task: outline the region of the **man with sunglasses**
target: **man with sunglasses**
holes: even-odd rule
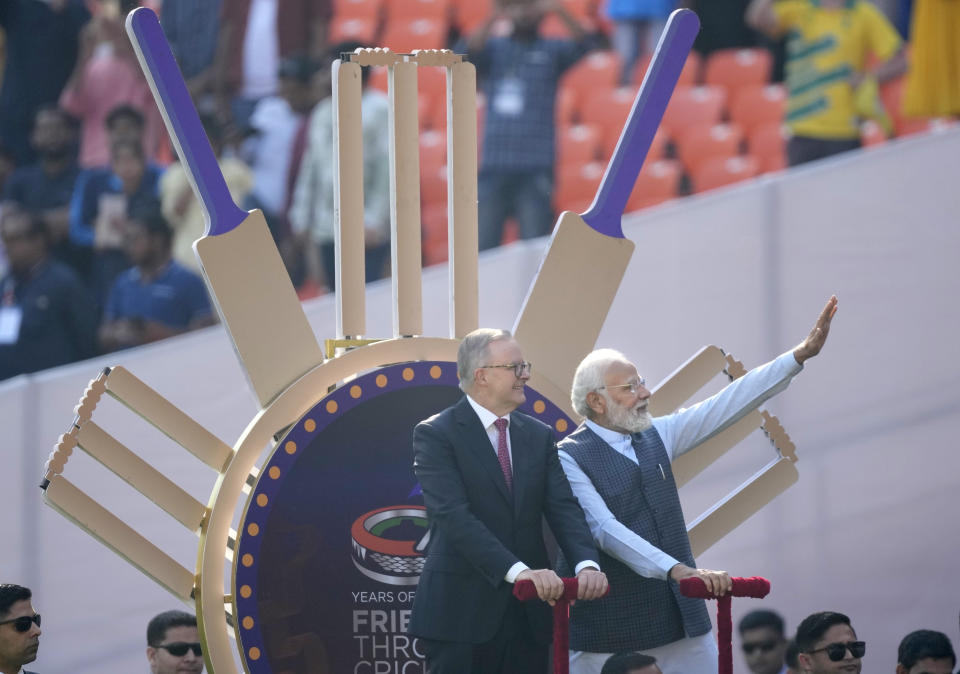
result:
[[[507,330],[479,329],[464,337],[458,351],[457,365],[461,388],[466,394],[457,403],[417,425],[413,436],[414,470],[421,485],[430,525],[428,553],[415,596],[409,629],[426,655],[426,674],[547,674],[547,648],[552,632],[552,614],[546,603],[553,605],[563,592],[563,583],[549,566],[541,527],[544,517],[579,578],[578,599],[589,600],[603,595],[607,587],[588,528],[560,466],[551,427],[515,411],[525,400],[524,388],[530,376],[531,364],[525,361],[520,347]],[[522,604],[511,596],[514,581],[531,579],[541,600]]]
[[[0,584],[0,674],[33,674],[22,669],[23,665],[36,660],[41,632],[40,625],[40,615],[35,612],[32,605],[32,593],[28,588],[14,584]]]
[[[798,627],[796,638],[800,671],[806,674],[860,674],[862,666],[861,658],[865,655],[866,643],[858,640],[847,616],[838,612],[825,611],[812,614],[803,620]]]
[[[677,580],[699,576],[713,594],[721,596],[733,588],[729,574],[696,567],[670,462],[729,426],[774,395],[785,389],[807,359],[817,355],[824,345],[837,305],[836,297],[830,297],[808,337],[793,350],[735,380],[716,395],[689,408],[655,419],[646,411],[650,394],[635,367],[622,353],[605,348],[589,354],[576,369],[571,394],[572,406],[586,421],[558,444],[560,461],[600,550],[600,563],[615,591],[595,602],[578,604],[570,609],[570,674],[598,674],[610,653],[636,651],[655,656],[664,674],[707,674],[718,671],[718,652],[704,600],[681,596]],[[569,567],[563,559],[558,560],[559,575],[566,575]]]
[[[152,674],[198,674],[203,671],[204,664],[196,617],[192,614],[177,610],[172,610],[156,615],[149,623],[147,629],[147,646],[146,653]]]
[[[786,674],[785,656],[787,645],[783,618],[776,612],[765,609],[756,609],[743,616],[738,626],[744,658],[749,671],[753,674]]]

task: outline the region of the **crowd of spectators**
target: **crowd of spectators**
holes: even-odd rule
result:
[[[867,653],[867,642],[858,637],[848,616],[834,611],[820,611],[806,617],[798,626],[794,637],[788,636],[782,616],[770,609],[757,609],[744,616],[740,622],[738,628],[744,663],[751,674],[826,674],[834,672],[850,672],[857,674],[862,671],[862,660]],[[889,671],[898,674],[953,674],[957,661],[956,654],[949,637],[941,632],[925,629],[918,629],[906,635],[899,644],[896,663],[886,667],[874,665],[871,671]]]
[[[159,242],[168,242],[178,277],[200,273],[191,245],[202,233],[203,212],[176,157],[123,26],[124,14],[143,3],[157,11],[235,201],[245,208],[261,208],[302,298],[334,289],[334,189],[330,63],[343,52],[381,39],[376,32],[364,43],[352,41],[331,0],[7,0],[0,4],[0,215],[12,243],[27,239],[44,253],[24,271],[15,251],[0,251],[6,318],[0,358],[15,364],[0,368],[1,378],[186,330],[209,320],[193,295],[188,299],[165,289],[171,303],[185,303],[198,313],[184,321],[164,322],[173,312],[147,305],[144,293],[129,293],[124,310],[144,313],[139,319],[165,328],[126,331],[122,340],[109,328],[118,282],[134,282],[125,270],[140,268],[136,283],[162,283],[168,274],[143,269],[129,252],[144,235],[129,224],[135,220]],[[450,21],[443,44],[462,52],[477,66],[483,118],[478,179],[480,249],[549,233],[558,212],[572,206],[562,156],[564,77],[590,51],[617,55],[611,86],[634,87],[669,13],[678,6],[695,8],[704,24],[696,47],[702,55],[727,48],[764,46],[778,54],[771,76],[810,77],[811,56],[796,44],[784,53],[780,35],[814,45],[832,21],[819,18],[835,0],[765,0],[611,0],[602,11],[598,3],[563,0],[491,0],[472,23]],[[884,16],[866,0],[857,0],[854,26],[859,43],[842,38],[843,52],[827,54],[847,88],[789,87],[797,108],[783,120],[795,131],[789,153],[792,164],[860,144],[859,131],[850,121],[880,82],[900,76],[906,68],[903,43]],[[366,276],[371,281],[389,274],[388,104],[381,85],[365,81],[363,107]],[[36,325],[21,298],[50,274],[73,292],[87,294],[94,326],[106,319],[98,341],[82,337],[58,355],[35,360],[18,345]],[[424,203],[424,261],[443,259],[428,254],[428,214],[445,216],[445,206]],[[635,208],[678,195],[690,186],[680,181],[678,189],[656,199],[630,203]],[[376,1],[378,16],[390,13],[390,0]],[[872,55],[880,63],[865,77],[866,59]],[[889,0],[886,10],[896,13],[907,3]],[[669,143],[665,152],[677,154],[687,172],[686,158]],[[51,325],[76,317],[58,316]],[[603,141],[610,150],[617,135]]]
[[[788,637],[782,616],[769,609],[756,609],[742,618],[738,630],[746,670],[753,674],[831,674],[837,672],[860,673],[869,642],[858,636],[848,615],[833,611],[819,611],[808,616],[799,623],[794,637]],[[201,642],[195,616],[178,609],[157,614],[149,623],[146,632],[146,656],[152,674],[182,672],[201,673],[204,668]],[[0,671],[30,673],[22,667],[38,659],[41,634],[41,615],[35,610],[31,589],[19,585],[2,583],[0,587]],[[918,628],[903,637],[898,647],[896,663],[873,664],[871,670],[902,674],[953,674],[957,663],[956,653],[949,637],[942,632]],[[661,674],[656,657],[641,653],[624,652],[611,655],[602,666],[601,674]]]

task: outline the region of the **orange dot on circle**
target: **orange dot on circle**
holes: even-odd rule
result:
[[[436,379],[440,377],[442,372],[440,366],[435,365],[430,368],[430,374],[431,378]]]
[[[248,655],[251,660],[259,660],[261,653],[258,647],[251,647],[248,652]]]
[[[338,408],[337,401],[331,400],[327,402],[325,407],[327,412],[332,414],[336,412]]]
[[[297,447],[296,443],[292,441],[285,442],[285,451],[289,454],[293,454],[297,451]]]
[[[253,565],[254,559],[251,554],[247,553],[242,556],[241,561],[244,567],[249,567]]]
[[[563,432],[567,430],[568,425],[566,420],[562,419],[558,419],[555,426],[558,431]]]
[[[545,403],[541,400],[536,400],[533,406],[534,411],[538,414],[542,414],[545,410]]]
[[[254,621],[252,617],[248,616],[243,618],[242,624],[245,629],[252,629],[254,625]]]
[[[262,507],[266,506],[269,500],[266,494],[259,494],[256,499],[257,504]]]
[[[352,398],[356,399],[361,397],[362,391],[361,387],[357,385],[353,385],[350,389],[350,394]]]
[[[274,466],[269,469],[268,473],[271,479],[278,479],[280,475],[281,471],[277,466]]]
[[[407,367],[403,369],[402,374],[402,378],[406,381],[411,381],[414,377],[414,372],[412,368]]]
[[[247,528],[247,533],[252,536],[257,536],[259,533],[259,528],[258,524],[254,523],[250,523]]]
[[[252,588],[248,585],[243,585],[240,589],[240,593],[241,597],[245,598],[249,598],[252,593]]]
[[[376,384],[379,388],[384,388],[387,384],[388,380],[386,376],[382,374],[378,374],[375,380]]]
[[[304,427],[306,431],[311,432],[315,431],[316,427],[316,422],[312,419],[307,419],[304,423]]]

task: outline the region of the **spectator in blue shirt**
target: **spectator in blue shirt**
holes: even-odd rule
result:
[[[94,305],[74,272],[67,266],[49,257],[46,228],[42,217],[8,204],[0,221],[0,235],[8,257],[10,272],[0,280],[0,380],[20,374],[33,372],[93,356],[95,351],[96,313]]]
[[[38,157],[37,162],[16,169],[4,187],[3,200],[17,204],[20,208],[37,213],[43,220],[50,238],[51,253],[61,261],[72,263],[67,246],[69,223],[69,204],[79,173],[76,157],[77,143],[77,122],[64,111],[53,105],[45,105],[38,110],[34,121],[31,144]]]
[[[104,322],[100,330],[100,345],[105,352],[151,342],[212,324],[213,319],[205,285],[201,278],[172,259],[171,250],[173,231],[162,215],[159,203],[154,201],[137,203],[128,216],[125,238],[126,254],[134,266],[121,274],[112,287],[105,309]]]
[[[512,215],[516,218],[521,238],[532,238],[550,233],[553,217],[551,202],[554,180],[553,174],[555,133],[554,110],[558,82],[561,74],[590,49],[592,41],[583,28],[557,0],[498,0],[492,15],[467,41],[466,50],[478,73],[487,101],[482,159],[478,179],[479,219],[479,246],[481,250],[500,245],[505,220]],[[538,36],[540,22],[551,10],[561,18],[573,36],[571,40],[546,39]],[[507,37],[491,37],[492,28],[501,18],[508,18],[514,27]]]
[[[146,162],[141,142],[126,139],[113,142],[111,149],[111,166],[82,171],[71,202],[70,223],[70,240],[86,260],[83,267],[98,304],[102,306],[110,287],[117,275],[131,264],[124,252],[124,235],[127,211],[137,202],[157,200],[159,191],[159,181],[163,169]]]

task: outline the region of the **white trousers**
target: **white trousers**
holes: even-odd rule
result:
[[[645,654],[655,657],[663,674],[718,674],[718,650],[712,631],[700,636],[685,638],[660,647],[642,651]],[[613,654],[576,651],[570,651],[570,674],[600,674],[603,664]]]

